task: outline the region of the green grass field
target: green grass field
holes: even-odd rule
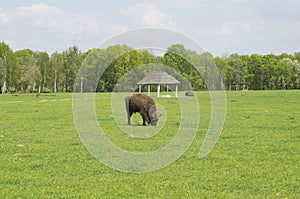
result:
[[[210,100],[207,92],[201,92],[197,93],[201,113],[200,124],[197,134],[191,146],[177,161],[162,169],[152,172],[139,174],[120,172],[106,166],[94,158],[87,150],[81,141],[74,125],[72,106],[72,94],[32,94],[0,95],[0,198],[300,198],[300,91],[249,91],[247,92],[227,92],[227,113],[224,128],[215,148],[204,159],[199,159],[199,151],[210,121]],[[115,123],[114,117],[111,111],[111,104],[110,93],[98,93],[96,97],[97,119],[107,136],[113,143],[126,150],[133,151],[152,151],[160,148],[172,140],[180,123],[177,99],[155,99],[156,103],[164,107],[167,114],[162,130],[148,139],[140,138],[134,138],[121,131]],[[129,127],[149,130],[157,127],[140,127],[141,119],[137,113],[132,120],[137,124]],[[124,118],[124,127],[127,119]]]

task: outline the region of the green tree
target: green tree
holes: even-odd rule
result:
[[[15,52],[16,57],[17,56],[19,64],[20,64],[21,72],[21,76],[19,82],[20,88],[21,90],[26,92],[28,91],[35,92],[36,83],[39,82],[40,78],[40,73],[39,69],[34,60],[34,52],[33,52],[29,49],[23,49],[25,50],[20,50]]]
[[[226,89],[231,89],[231,86],[232,82],[235,82],[235,80],[233,76],[234,72],[234,71],[233,67],[228,64],[228,60],[225,58],[220,57],[216,57],[215,59],[214,57],[214,61],[222,76],[224,84],[225,84]]]
[[[293,72],[292,80],[293,84],[293,88],[296,89],[300,89],[300,61],[296,59],[297,60],[294,60],[292,64]]]
[[[147,65],[147,64],[151,63],[155,63],[159,62],[155,56],[147,50],[143,50],[139,51],[139,52],[141,56],[142,61],[141,59],[141,61],[142,63]]]
[[[263,89],[263,83],[264,79],[262,71],[262,60],[260,55],[256,54],[252,54],[249,58],[247,65],[249,78],[248,79],[249,88],[252,90],[258,90]]]
[[[110,46],[106,49],[104,53],[105,59],[104,58],[105,63],[101,65],[105,66],[106,70],[103,74],[100,80],[97,91],[113,91],[115,87],[116,86],[121,86],[123,85],[115,85],[117,84],[119,79],[127,72],[134,67],[139,66],[143,64],[142,59],[141,53],[138,51],[128,46],[124,45],[123,46],[119,45],[113,45],[115,46]]]
[[[18,86],[18,81],[20,77],[20,68],[17,61],[17,58],[13,52],[7,44],[1,41],[0,46],[0,75],[1,83],[0,81],[1,87],[1,91],[3,95],[7,91],[5,90],[12,91],[16,91],[16,90]]]
[[[275,72],[277,78],[275,84],[277,89],[289,89],[293,87],[292,81],[293,73],[293,69],[292,64],[293,66],[293,61],[289,58],[282,58],[279,62]]]
[[[63,70],[64,68],[64,56],[62,53],[54,52],[51,56],[49,62],[49,68],[50,78],[50,82],[52,82],[51,86],[49,86],[53,88],[51,89],[53,92],[57,92],[59,90],[59,86],[64,84],[63,83],[64,79],[63,79],[65,75]]]
[[[276,66],[277,68],[278,62],[275,56],[271,54],[268,55],[265,55],[261,56],[261,72],[264,80],[261,87],[264,89],[268,89],[271,90],[276,88],[274,80],[274,78],[277,75],[274,73],[275,71]]]
[[[107,64],[105,60],[105,50],[101,49],[92,49],[83,55],[84,59],[82,63],[82,66],[79,71],[77,77],[75,87],[75,91],[78,92],[96,92],[100,77],[103,73],[105,68],[105,64]],[[101,91],[105,88],[100,87],[104,85],[101,83],[99,87],[99,91]]]
[[[208,53],[210,52],[205,52],[200,55],[200,64],[204,69],[204,79],[208,89],[211,90],[218,90],[222,89],[222,78],[214,61],[212,54]]]
[[[46,86],[48,86],[50,82],[46,80],[50,79],[49,78],[49,72],[48,74],[49,66],[49,55],[45,52],[35,52],[34,55],[34,60],[39,69],[40,74],[40,78],[38,86],[38,92],[40,93],[45,91]]]
[[[181,44],[174,44],[169,47],[164,55],[163,64],[164,64],[170,67],[179,73],[190,83],[194,90],[204,89],[205,88],[205,84],[204,83],[203,78],[205,74],[201,56],[199,55],[195,52],[190,50],[186,50],[184,46]]]
[[[227,73],[231,73],[226,75],[229,77],[231,77],[230,80],[231,82],[228,84],[235,86],[235,89],[240,89],[240,86],[243,85],[243,86],[249,83],[245,81],[248,80],[249,76],[247,76],[248,72],[247,64],[246,63],[248,62],[249,58],[247,55],[242,55],[242,56],[237,54],[233,54],[229,56],[227,60],[230,67]]]
[[[65,91],[68,92],[73,90],[73,87],[77,73],[81,65],[82,61],[81,53],[77,46],[71,46],[73,47],[69,47],[69,49],[63,52],[64,58],[64,66],[63,71],[65,76],[64,79]]]

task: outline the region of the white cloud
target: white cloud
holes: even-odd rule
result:
[[[299,7],[300,1],[290,0],[283,1],[277,0],[271,2],[258,0],[186,0],[140,1],[141,3],[124,2],[120,4],[108,0],[107,5],[100,1],[88,3],[42,0],[45,3],[29,4],[25,2],[3,1],[0,7],[0,30],[1,39],[8,43],[13,50],[28,48],[35,50],[45,50],[49,52],[64,50],[71,45],[77,45],[80,49],[85,50],[95,47],[108,37],[134,28],[147,27],[156,27],[176,29],[197,40],[197,42],[204,43],[207,48],[219,55],[224,52],[279,52],[283,51],[290,52],[299,51],[299,47],[300,23]]]
[[[133,20],[138,22],[139,24],[140,25],[145,26],[170,28],[174,28],[175,24],[172,20],[171,16],[169,14],[162,12],[158,11],[154,4],[148,3],[141,3],[130,7],[126,9],[121,9],[120,11],[123,16],[127,16],[132,18]]]
[[[22,31],[30,29],[32,32],[39,31],[45,31],[42,33],[52,33],[77,34],[96,34],[99,28],[96,22],[84,16],[71,14],[64,11],[56,7],[48,5],[44,3],[40,3],[29,6],[19,7],[15,9],[11,10],[0,10],[0,26],[2,22],[2,24],[8,28],[11,28],[11,30],[15,30]]]
[[[112,27],[112,31],[117,33],[121,32],[124,32],[129,30],[129,27],[126,25],[113,25]]]
[[[0,23],[6,24],[9,23],[9,19],[6,13],[0,8]]]
[[[238,34],[236,33],[243,34],[250,34],[254,32],[260,27],[263,25],[263,22],[253,23],[241,22],[231,21],[227,21],[223,23],[220,29],[220,32],[223,34]]]
[[[83,45],[94,44],[101,32],[100,24],[91,17],[89,13],[85,14],[70,13],[57,7],[43,3],[39,3],[28,6],[19,7],[12,9],[0,9],[0,34],[5,41],[12,45],[14,49],[27,48],[51,51],[62,50],[62,47],[66,48],[71,45],[77,45],[81,42]]]
[[[22,12],[26,15],[30,14],[34,15],[39,14],[44,14],[46,13],[51,14],[56,14],[62,12],[56,7],[52,7],[44,3],[37,3],[39,4],[34,4],[31,6],[27,6],[19,7],[16,9]]]

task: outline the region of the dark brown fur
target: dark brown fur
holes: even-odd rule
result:
[[[147,95],[145,94],[140,93],[136,94],[132,94],[126,97],[125,98],[125,102],[128,120],[128,125],[130,125],[130,119],[133,113],[140,113],[143,119],[143,125],[146,125],[145,121],[146,123],[147,121],[148,125],[156,125],[158,118],[156,111],[155,103],[153,99]]]
[[[188,91],[184,94],[187,96],[194,96],[194,92],[190,91]]]

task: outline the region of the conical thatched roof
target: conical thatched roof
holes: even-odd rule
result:
[[[164,72],[151,72],[140,81],[139,80],[138,85],[153,84],[180,84],[180,82],[170,75],[168,73]]]

